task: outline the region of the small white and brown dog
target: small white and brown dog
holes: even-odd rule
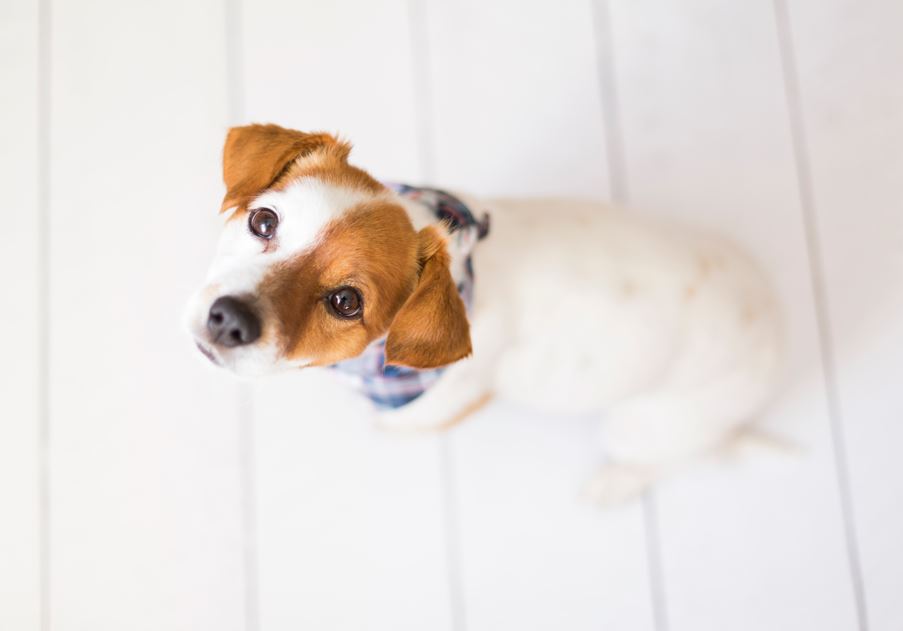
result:
[[[386,186],[348,162],[350,146],[328,134],[299,132],[272,125],[252,125],[230,129],[224,148],[225,225],[209,277],[189,306],[189,327],[201,352],[214,363],[246,377],[306,367],[349,366],[377,403],[377,423],[396,430],[442,429],[471,414],[493,396],[558,414],[600,413],[603,465],[585,489],[589,497],[604,504],[632,498],[661,475],[726,443],[756,418],[773,393],[782,361],[781,331],[775,297],[757,267],[732,244],[597,203],[557,199],[475,201],[429,189]],[[458,217],[471,209],[481,218],[470,223]]]

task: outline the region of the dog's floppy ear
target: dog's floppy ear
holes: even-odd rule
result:
[[[394,317],[389,329],[385,349],[386,364],[421,369],[435,368],[446,365],[470,355],[472,351],[469,328],[464,304],[457,290],[449,269],[450,257],[446,249],[444,237],[436,227],[426,227],[418,233],[421,270],[419,280],[413,292]]]
[[[329,147],[339,149],[345,159],[351,148],[328,133],[305,133],[270,124],[266,125],[254,124],[249,126],[234,127],[229,130],[223,152],[223,177],[227,191],[220,211],[246,204],[275,182],[291,162],[318,149]]]

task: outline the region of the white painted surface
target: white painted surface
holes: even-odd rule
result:
[[[494,405],[454,432],[452,442],[460,541],[459,555],[463,585],[466,628],[470,630],[515,629],[654,629],[643,515],[638,505],[605,513],[578,502],[578,492],[599,464],[596,419],[563,420],[539,416],[528,411]]]
[[[426,1],[425,18],[415,28],[425,29],[424,48],[430,70],[426,87],[430,90],[433,152],[437,179],[444,186],[480,194],[569,195],[600,197],[607,193],[607,171],[591,3],[562,3],[462,0],[458,2]]]
[[[745,244],[770,271],[786,309],[787,336],[790,349],[789,384],[778,406],[763,420],[774,432],[799,444],[806,456],[773,463],[762,457],[742,467],[700,470],[661,489],[657,496],[670,629],[853,629],[855,618],[833,456],[805,240],[788,125],[774,15],[767,4],[730,5],[702,0],[676,6],[658,1],[614,3],[611,14],[629,200],[634,205],[711,226]]]
[[[898,447],[903,441],[903,393],[900,386],[903,373],[903,204],[903,84],[898,79],[903,59],[903,5],[898,2],[830,2],[791,2],[789,15],[797,56],[800,95],[824,274],[823,281],[830,326],[830,338],[836,370],[838,410],[842,421],[869,622],[872,629],[898,629],[903,623],[903,543],[903,464]]]
[[[241,560],[238,427],[233,385],[210,374],[186,339],[180,323],[181,309],[211,255],[219,190],[218,160],[225,125],[223,43],[221,6],[215,2],[132,4],[103,1],[54,5],[52,17],[51,296],[50,432],[51,436],[51,623],[53,629],[132,630],[244,629],[244,585]]]
[[[295,375],[276,378],[255,389],[255,445],[261,629],[450,629],[451,614],[449,601],[437,438],[432,436],[394,439],[376,434],[366,425],[366,404],[354,400],[326,375],[312,376],[301,385]]]
[[[339,0],[335,2],[265,0],[243,5],[241,13],[241,68],[245,107],[244,118],[248,121],[277,122],[288,127],[337,133],[353,142],[352,162],[364,165],[378,178],[418,179],[420,175],[417,150],[415,98],[413,78],[412,40],[406,0]]]
[[[12,328],[0,374],[0,628],[35,631],[46,607],[51,630],[524,629],[859,629],[854,579],[859,566],[870,630],[899,629],[903,578],[903,465],[898,457],[903,290],[903,228],[899,184],[903,163],[901,9],[893,0],[787,3],[792,42],[769,3],[621,1],[582,3],[427,1],[258,2],[50,3],[50,381],[40,383],[37,5],[17,0],[0,8],[0,171],[4,192],[0,251],[2,324]],[[732,465],[708,464],[658,489],[649,503],[603,514],[576,503],[577,488],[597,463],[593,418],[562,423],[495,403],[446,437],[399,438],[377,434],[366,425],[366,406],[329,381],[288,375],[247,388],[200,365],[178,324],[182,303],[201,278],[213,246],[219,198],[219,152],[228,122],[271,121],[304,129],[340,131],[356,143],[354,158],[380,177],[437,183],[484,193],[562,193],[604,198],[616,191],[637,206],[731,233],[769,266],[787,306],[792,359],[786,394],[764,422],[803,448],[796,457],[752,456]],[[39,510],[39,392],[50,392],[50,512]],[[50,599],[40,602],[40,530],[50,526]],[[843,484],[849,485],[855,538],[847,545]],[[811,266],[805,209],[810,208],[819,250]],[[798,93],[785,83],[788,54],[798,70]]]
[[[0,215],[0,279],[4,289],[0,298],[0,322],[6,332],[0,373],[0,507],[0,628],[37,631],[40,624],[41,555],[40,488],[40,375],[41,323],[38,316],[41,298],[40,198],[38,113],[39,59],[39,17],[36,3],[17,0],[0,4],[0,100],[3,104],[0,119],[0,190],[6,191]]]

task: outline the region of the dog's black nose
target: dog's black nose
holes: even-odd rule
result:
[[[213,342],[228,347],[232,347],[250,344],[257,340],[261,333],[260,321],[248,305],[231,296],[225,296],[217,299],[212,305],[209,311],[207,325],[208,330],[212,336]]]

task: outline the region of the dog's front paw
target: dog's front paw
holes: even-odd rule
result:
[[[645,467],[613,463],[608,463],[600,468],[596,474],[585,484],[581,494],[582,499],[602,507],[612,507],[624,504],[638,498],[652,484],[654,477],[651,471]]]

